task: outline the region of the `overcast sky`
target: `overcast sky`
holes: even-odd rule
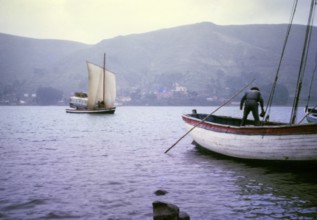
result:
[[[21,36],[44,39],[62,39],[76,41],[91,44],[97,43],[104,39],[112,38],[116,36],[147,32],[155,30],[208,21],[221,25],[236,24],[259,24],[288,23],[293,4],[293,0],[0,0],[0,33],[6,33]],[[309,4],[310,0],[300,0],[300,6],[297,11],[297,15],[295,19],[295,23],[306,23]]]

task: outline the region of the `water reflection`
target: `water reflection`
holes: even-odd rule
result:
[[[115,115],[105,117],[65,114],[65,107],[1,107],[0,146],[0,218],[9,219],[47,219],[51,218],[98,219],[152,219],[152,201],[159,200],[174,203],[189,214],[192,220],[209,219],[244,219],[248,217],[256,218],[316,218],[316,179],[314,169],[309,166],[305,169],[300,165],[293,167],[283,166],[279,164],[263,164],[241,161],[199,151],[191,143],[192,139],[187,135],[169,154],[164,154],[165,150],[184,134],[185,129],[180,117],[182,113],[191,111],[192,107],[119,107]],[[221,109],[242,116],[239,108],[230,108]],[[153,193],[160,188],[169,193],[159,197]],[[197,109],[200,112],[209,112],[213,109],[205,107]],[[278,109],[284,115],[283,107]]]
[[[246,218],[257,218],[262,217],[299,219],[297,218],[313,219],[317,218],[317,179],[316,172],[317,164],[313,162],[301,162],[293,163],[270,161],[250,161],[230,158],[204,150],[196,146],[196,156],[205,158],[211,166],[223,167],[223,169],[233,171],[232,175],[234,178],[234,183],[237,188],[233,192],[233,197],[237,197],[238,202],[235,204],[230,203],[233,212]]]

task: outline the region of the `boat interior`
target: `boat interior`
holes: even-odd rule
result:
[[[224,116],[210,115],[209,117],[207,114],[203,114],[191,113],[193,114],[189,114],[188,116],[202,120],[205,119],[205,121],[219,124],[233,126],[240,126],[241,124],[242,119],[241,118],[237,118]],[[272,122],[265,122],[260,120],[261,126],[267,126],[282,125],[286,125],[286,123]],[[255,125],[255,121],[253,120],[247,120],[246,122],[246,126]],[[205,118],[208,116],[208,118],[206,120]]]

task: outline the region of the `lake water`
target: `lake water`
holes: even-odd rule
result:
[[[26,107],[0,106],[0,219],[120,219],[153,219],[152,201],[162,201],[172,203],[178,206],[180,210],[188,213],[192,220],[217,219],[317,219],[317,183],[316,166],[304,164],[288,165],[277,163],[265,163],[241,161],[203,152],[194,146],[189,136],[180,141],[175,147],[166,154],[163,153],[185,133],[180,114],[190,112],[194,107],[118,107],[115,115],[93,115],[67,114],[64,107]],[[288,121],[289,108],[274,108],[271,118],[282,121]],[[218,114],[229,114],[241,117],[242,113],[237,107],[227,107],[219,110]],[[200,112],[209,113],[215,108],[209,107],[195,107]],[[166,195],[158,196],[153,193],[160,189],[167,191]]]

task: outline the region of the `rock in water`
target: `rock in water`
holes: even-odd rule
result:
[[[153,219],[156,220],[178,220],[179,214],[179,208],[176,206],[172,204],[167,203],[158,201],[154,201],[152,205],[153,205],[153,214],[154,212]]]
[[[158,189],[160,190],[158,190],[154,192],[156,194],[154,195],[160,196],[164,195],[168,193],[166,190]]]
[[[184,212],[180,212],[178,207],[176,205],[164,202],[158,201],[154,201],[152,205],[153,205],[153,219],[156,220],[190,220],[190,218],[188,214]]]

